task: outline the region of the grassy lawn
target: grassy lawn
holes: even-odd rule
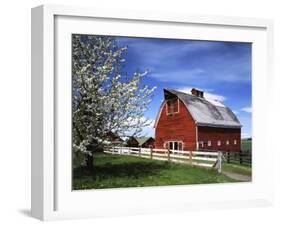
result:
[[[240,174],[244,175],[251,176],[251,171],[252,173],[251,167],[252,166],[239,164],[227,163],[223,163],[222,166],[222,171],[224,171]]]
[[[215,170],[200,168],[182,164],[170,163],[163,161],[146,159],[130,156],[108,155],[101,153],[94,156],[94,171],[91,175],[87,175],[84,173],[82,168],[75,168],[73,171],[74,178],[73,179],[73,190],[81,189],[104,188],[134,187],[153,186],[193,184],[216,183],[235,182],[234,180],[216,172]]]
[[[233,173],[242,174],[242,175],[251,176],[252,172],[251,165],[242,164],[236,163],[229,163],[223,162],[222,167],[222,171],[225,171]],[[250,140],[242,140],[241,145],[241,146],[242,151],[250,151],[251,153],[252,147],[252,141]]]

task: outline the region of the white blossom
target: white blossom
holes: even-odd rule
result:
[[[127,47],[119,48],[113,38],[107,36],[73,35],[72,39],[73,51],[73,65],[72,69],[73,87],[73,96],[72,103],[73,109],[72,113],[73,127],[73,152],[81,152],[89,155],[98,148],[110,143],[108,134],[111,132],[121,137],[126,137],[134,135],[139,135],[143,127],[148,125],[149,121],[144,118],[144,113],[151,102],[155,88],[141,85],[141,80],[148,72],[135,72],[132,76],[122,75],[121,70],[122,64],[125,60],[122,56],[123,52],[126,51]]]

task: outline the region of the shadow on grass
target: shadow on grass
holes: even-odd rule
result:
[[[170,185],[189,184],[214,183],[233,182],[233,180],[223,175],[219,175],[216,171],[180,164],[170,163],[162,161],[146,159],[131,156],[105,155],[95,155],[94,160],[94,165],[92,173],[85,172],[85,168],[80,167],[73,170],[73,190],[88,189],[119,188],[124,187],[133,187],[156,186]]]
[[[74,169],[73,173],[75,173],[73,175],[75,179],[80,179],[88,177],[92,177],[93,181],[97,178],[101,178],[105,179],[110,178],[117,178],[121,177],[134,178],[139,178],[143,177],[156,175],[159,171],[170,168],[168,163],[155,164],[155,162],[147,162],[141,161],[139,162],[129,162],[111,163],[107,162],[103,164],[94,165],[94,167],[93,171],[90,175],[85,172],[84,168],[81,167],[79,168]]]

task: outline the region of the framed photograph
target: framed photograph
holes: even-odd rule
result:
[[[272,103],[268,100],[272,93],[272,21],[261,19],[187,15],[146,12],[127,12],[60,6],[45,5],[32,9],[32,216],[43,220],[47,220],[184,211],[198,209],[245,207],[270,205],[273,200],[273,184],[271,179],[273,151],[269,147],[268,128],[267,121]]]

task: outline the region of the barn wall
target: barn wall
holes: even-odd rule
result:
[[[145,142],[142,146],[144,148],[148,148],[152,147],[155,148],[155,140],[153,139],[149,139],[149,140]]]
[[[127,146],[130,147],[138,147],[138,145],[139,145],[137,140],[136,139],[132,139],[132,138],[127,141]]]
[[[210,149],[214,150],[231,151],[240,151],[241,147],[241,129],[220,128],[204,127],[198,127],[198,142],[204,142],[203,148],[200,143],[199,148],[201,149]],[[220,146],[218,146],[218,140],[222,141]],[[208,141],[211,141],[211,146],[208,146]],[[235,145],[233,140],[237,140],[237,144]],[[229,145],[226,144],[227,140],[229,140]]]
[[[164,142],[171,141],[180,141],[184,142],[184,150],[194,150],[196,147],[196,126],[194,121],[188,110],[186,108],[182,101],[179,101],[180,112],[172,115],[166,115],[166,106],[164,106],[160,114],[159,120],[155,130],[155,147],[159,149],[164,148]]]

